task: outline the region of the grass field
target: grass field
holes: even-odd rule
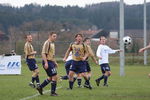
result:
[[[150,80],[148,77],[148,73],[150,73],[150,66],[136,65],[125,66],[125,71],[126,75],[122,77],[119,76],[119,65],[111,65],[112,75],[109,79],[108,83],[110,87],[105,87],[101,86],[97,87],[94,80],[101,74],[99,66],[94,65],[93,63],[92,72],[93,70],[93,75],[91,79],[91,83],[94,89],[90,90],[85,88],[77,88],[77,84],[75,82],[74,89],[72,90],[65,90],[68,86],[68,81],[66,81],[58,82],[58,88],[57,92],[59,95],[58,97],[54,97],[50,96],[50,92],[47,92],[43,95],[36,95],[39,93],[34,89],[33,89],[28,86],[29,80],[30,82],[31,73],[28,69],[25,63],[23,61],[22,66],[22,74],[20,75],[0,75],[0,100],[146,100],[150,100]],[[40,81],[43,82],[43,80],[47,77],[40,63],[39,62],[40,74]],[[63,68],[63,63],[60,62],[59,65],[58,71],[59,75],[64,75],[65,73],[64,66]],[[48,86],[44,88],[44,92],[50,89],[50,83]],[[32,97],[29,99],[27,99],[27,97]]]

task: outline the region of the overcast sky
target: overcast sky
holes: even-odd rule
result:
[[[55,5],[64,6],[69,5],[73,6],[71,5],[77,5],[81,7],[83,7],[87,4],[90,4],[103,2],[116,1],[121,1],[119,0],[0,0],[0,3],[8,3],[12,5],[13,6],[18,6],[18,7],[26,5],[24,4],[36,3],[42,5],[42,6],[46,4]],[[141,4],[145,1],[143,0],[124,0],[125,3],[128,4],[132,5],[133,4]],[[145,0],[148,2],[150,2],[150,0]]]

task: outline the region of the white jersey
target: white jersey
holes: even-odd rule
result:
[[[109,54],[112,54],[116,52],[117,51],[119,50],[114,50],[109,47],[110,46],[100,44],[98,47],[96,54],[97,57],[101,57],[103,59],[99,59],[99,65],[106,63],[109,63]]]
[[[67,57],[66,61],[72,60],[72,52],[70,52],[68,58]]]

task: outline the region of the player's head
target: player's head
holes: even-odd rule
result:
[[[105,44],[107,40],[105,36],[100,36],[99,40],[100,38],[100,44]]]
[[[89,45],[91,44],[91,42],[90,38],[86,38],[82,41],[86,44]]]
[[[53,43],[55,41],[57,37],[57,33],[55,32],[50,32],[49,37],[49,38]]]
[[[83,40],[83,35],[79,33],[75,35],[75,38],[76,42],[82,42]]]
[[[27,35],[26,36],[26,41],[31,42],[32,42],[32,36],[33,35],[29,34]]]

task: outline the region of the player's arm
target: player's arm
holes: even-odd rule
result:
[[[72,45],[71,43],[68,49],[65,54],[64,59],[63,57],[63,61],[67,61],[65,60],[67,59],[69,55],[72,50]]]
[[[98,48],[96,52],[96,57],[97,55],[98,59],[102,59],[101,52],[101,46],[98,46]]]
[[[87,45],[83,44],[84,46],[84,53],[85,53],[83,58],[82,56],[82,60],[85,61],[89,55],[89,53]]]
[[[119,49],[114,50],[109,47],[107,47],[107,50],[109,54],[113,54],[117,52],[121,52],[121,50]]]
[[[58,64],[55,58],[54,60],[54,64],[55,62],[56,67],[58,67]]]
[[[42,57],[42,58],[45,64],[44,67],[46,70],[48,68],[48,64],[46,55],[48,54],[48,50],[49,44],[48,43],[44,43],[42,50],[42,55],[41,53]]]
[[[150,48],[150,42],[149,45],[145,47],[140,49],[139,52],[143,52],[148,49]]]
[[[94,62],[97,64],[98,64],[97,60],[95,56],[91,47],[89,46],[88,48],[89,54]]]
[[[27,56],[35,55],[37,52],[36,51],[32,51],[30,47],[30,45],[26,45],[25,50],[24,50]]]
[[[48,64],[47,60],[46,55],[45,53],[42,53],[42,58],[45,64],[44,67],[46,70],[48,68]]]
[[[34,51],[33,51],[29,54],[32,55],[34,55],[38,52]]]

